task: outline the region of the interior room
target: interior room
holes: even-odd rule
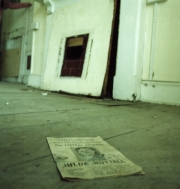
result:
[[[179,140],[180,130],[179,126],[180,120],[180,20],[180,0],[53,0],[0,0],[0,34],[1,38],[0,57],[0,144],[1,151],[0,160],[0,188],[6,189],[33,188],[57,188],[72,189],[97,188],[168,189],[180,189],[179,177],[180,173],[180,144]],[[85,153],[93,153],[97,156],[93,160],[84,156],[82,151],[78,156],[79,147],[84,146],[83,142],[68,144],[67,140],[87,138],[89,140],[98,136],[115,149],[115,153],[108,160],[109,148],[101,152],[100,143],[98,147],[93,146]],[[60,146],[55,155],[48,140],[49,137],[64,141],[64,147]],[[109,166],[106,170],[98,164],[106,164],[114,162],[125,164],[129,167],[118,170],[118,166]],[[84,175],[95,174],[89,165],[96,165],[96,173],[101,175],[88,180]],[[140,167],[141,171],[131,168],[131,162]],[[59,167],[72,177],[65,178]],[[75,161],[75,157],[79,157],[78,162],[70,162],[69,157]],[[82,169],[87,170],[82,174],[74,174]],[[65,167],[61,167],[63,162],[68,162]],[[118,159],[118,154],[122,154],[122,160]],[[71,152],[65,153],[65,146]],[[72,165],[77,166],[72,171]],[[125,163],[127,157],[129,163]],[[116,171],[110,174],[111,170]]]

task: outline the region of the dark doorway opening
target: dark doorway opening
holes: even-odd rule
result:
[[[2,47],[0,48],[0,81],[2,80],[2,73],[1,72],[2,72]],[[1,37],[2,36],[2,22],[0,22],[0,37],[3,38]],[[2,40],[0,40],[1,42],[0,43],[2,43]],[[0,45],[2,45],[0,44]]]
[[[102,93],[102,97],[108,98],[112,98],[113,92],[113,82],[116,70],[116,60],[117,56],[118,40],[119,29],[120,19],[119,20],[120,14],[120,10],[121,0],[114,0],[114,15],[112,27],[111,37],[109,51],[108,61],[107,66],[106,73],[105,77],[104,82]]]

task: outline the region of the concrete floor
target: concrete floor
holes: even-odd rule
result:
[[[0,189],[83,189],[87,188],[98,189],[162,189],[180,189],[180,107],[143,103],[136,103],[106,100],[101,100],[81,97],[77,97],[53,93],[43,96],[39,90],[33,89],[21,84],[15,84],[0,82]],[[141,166],[146,174],[142,176],[132,176],[84,181],[72,182],[63,181],[57,169],[45,137],[93,137],[100,136],[110,144],[121,151],[125,156],[135,163]]]

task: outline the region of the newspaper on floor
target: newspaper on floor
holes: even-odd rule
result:
[[[113,147],[111,146],[100,137],[72,138],[57,138],[47,137],[48,142],[53,156],[59,170],[63,178],[67,180],[84,179],[89,179],[111,177],[124,176],[138,174],[144,174],[141,167],[136,165],[125,157],[125,156]]]

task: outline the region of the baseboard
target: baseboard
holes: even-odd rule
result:
[[[141,85],[141,101],[148,102],[163,104],[178,105],[180,105],[180,83],[166,82],[145,81],[143,81]]]
[[[30,74],[29,77],[28,82],[28,86],[31,86],[37,88],[41,88],[41,75]]]
[[[15,83],[19,82],[18,79],[18,77],[1,77],[1,80],[7,82],[11,82]]]

